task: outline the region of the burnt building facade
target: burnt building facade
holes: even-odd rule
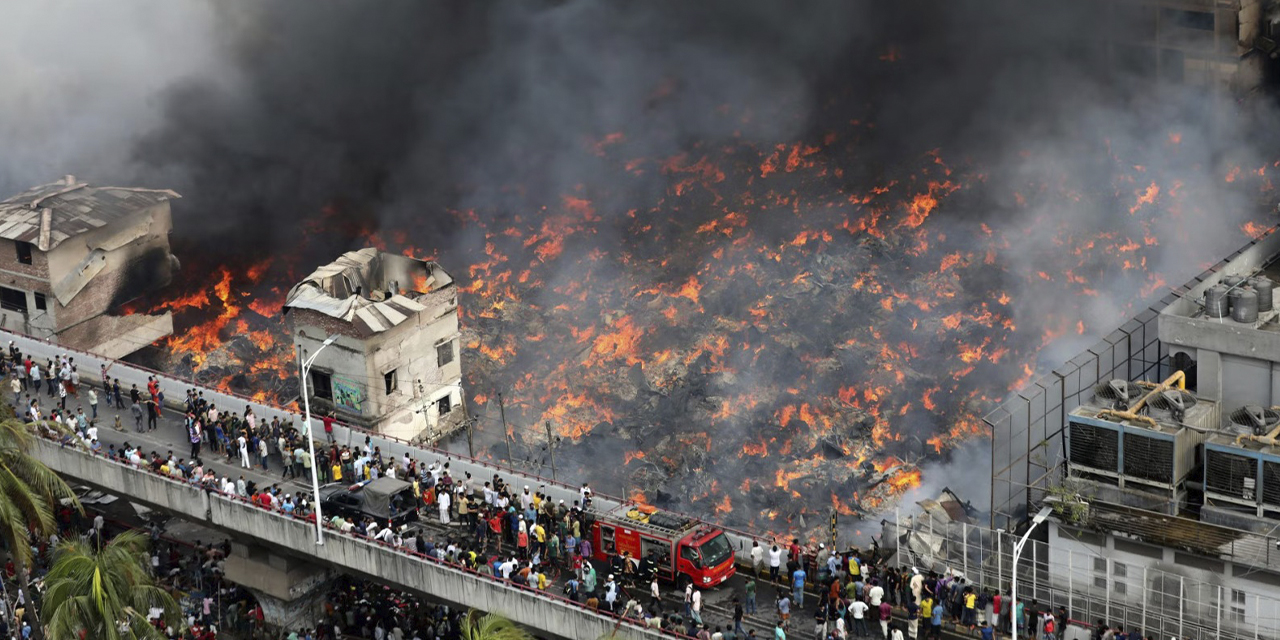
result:
[[[461,427],[466,418],[459,349],[459,314],[455,282],[438,264],[368,248],[347,253],[312,273],[289,291],[284,308],[296,350],[304,360],[316,354],[306,384],[314,415],[332,411],[343,421],[352,422],[394,437],[433,441]],[[325,340],[335,340],[322,349]]]
[[[172,226],[170,201],[180,196],[172,191],[90,185],[67,175],[63,180],[33,188],[0,202],[0,327],[117,359],[172,333],[171,314],[111,316],[108,311],[168,284],[178,268],[178,260],[170,253],[169,236]]]
[[[1207,87],[1239,93],[1254,89],[1262,82],[1264,66],[1275,48],[1269,14],[1274,7],[1272,0],[1087,0],[1082,5],[1097,18],[1098,29],[1084,41],[1093,47],[1086,55],[1101,56],[1110,67],[1118,71],[1168,83]]]

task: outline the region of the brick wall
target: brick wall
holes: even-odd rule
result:
[[[51,297],[50,301],[55,307],[54,313],[57,320],[57,330],[60,334],[69,328],[103,314],[113,307],[168,284],[172,280],[167,237],[140,240],[137,245],[130,245],[116,250],[128,257],[123,265],[109,270],[105,269],[94,277],[65,307]]]
[[[51,295],[47,254],[33,247],[32,254],[32,265],[23,264],[18,261],[16,242],[11,240],[0,239],[0,284],[13,288],[29,291],[37,291]]]

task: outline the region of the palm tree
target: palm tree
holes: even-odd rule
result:
[[[171,595],[154,584],[147,570],[148,563],[146,559],[147,537],[135,530],[119,534],[108,543],[98,548],[77,539],[64,542],[58,547],[52,568],[45,578],[46,590],[43,601],[43,618],[49,638],[83,638],[113,640],[164,639],[163,633],[148,622],[147,615],[152,608],[162,608],[166,624],[174,624],[179,618],[179,608]]]
[[[462,640],[533,640],[533,636],[510,620],[501,614],[493,613],[486,614],[472,608],[464,618],[460,628]]]
[[[33,553],[30,541],[30,532],[47,535],[56,531],[54,505],[63,499],[70,499],[77,510],[83,512],[78,499],[61,477],[30,455],[36,425],[23,422],[9,405],[0,403],[0,539],[10,551],[16,567],[20,586],[30,602],[31,595],[26,568],[31,565]],[[66,427],[50,421],[47,427],[63,434],[71,433]]]

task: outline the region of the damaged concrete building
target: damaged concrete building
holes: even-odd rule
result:
[[[306,380],[314,415],[334,411],[341,421],[358,424],[398,438],[432,441],[461,427],[466,417],[460,364],[458,292],[453,280],[438,264],[368,248],[347,253],[312,273],[291,289],[283,306],[295,345],[304,359],[316,355]],[[331,337],[336,340],[321,352],[323,343]]]
[[[171,314],[109,316],[108,311],[168,284],[179,267],[177,259],[170,253],[169,236],[172,227],[170,200],[181,197],[173,191],[88,185],[69,175],[60,181],[39,186],[0,202],[0,327],[112,358],[120,358],[173,333]]]
[[[1265,68],[1277,52],[1276,42],[1280,21],[1275,0],[1088,0],[1084,7],[1096,16],[1098,28],[1085,37],[1086,48],[1076,54],[1104,60],[1112,70],[1171,84],[1197,86],[1239,95],[1255,89],[1263,82]]]

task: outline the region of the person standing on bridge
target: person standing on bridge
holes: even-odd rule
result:
[[[804,602],[804,591],[807,574],[802,565],[799,565],[792,574],[793,598],[794,603],[797,609],[802,609]]]
[[[110,386],[111,394],[117,410],[125,410],[125,406],[119,379],[114,377]]]
[[[201,432],[201,423],[197,420],[192,422],[188,428],[189,441],[191,446],[189,458],[194,459],[199,456],[201,441],[202,441]]]
[[[237,437],[238,450],[240,455],[242,468],[248,469],[252,468],[249,458],[249,451],[247,439],[243,432]]]
[[[437,495],[437,501],[441,523],[444,525],[450,525],[450,510],[451,500],[449,492],[443,491]]]
[[[11,377],[10,388],[14,395],[14,399],[13,403],[16,407],[20,404],[23,385],[22,380],[16,370]],[[96,405],[94,405],[95,409],[95,418],[96,416]]]
[[[135,403],[131,405],[130,410],[135,422],[135,431],[140,434],[143,430],[142,421],[143,415],[142,408],[139,404]]]
[[[147,427],[148,432],[157,430],[157,420],[160,410],[158,402],[154,396],[150,396],[146,401]]]
[[[268,462],[269,453],[268,442],[265,438],[257,437],[257,448],[260,461],[263,471],[269,471]]]
[[[769,563],[770,581],[777,585],[778,583],[782,552],[775,542],[769,551]]]

